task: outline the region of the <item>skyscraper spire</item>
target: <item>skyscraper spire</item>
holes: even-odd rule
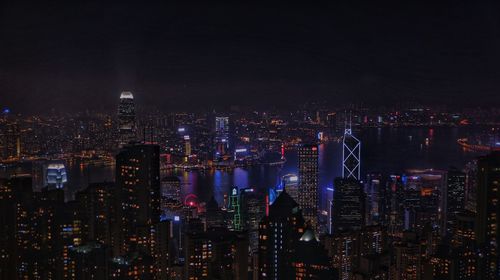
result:
[[[135,113],[134,98],[132,93],[128,91],[123,91],[120,96],[120,101],[118,111],[119,139],[119,147],[122,147],[127,144],[136,140],[136,122]]]

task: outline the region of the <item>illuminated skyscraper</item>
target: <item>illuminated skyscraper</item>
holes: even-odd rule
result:
[[[185,237],[185,242],[184,253],[186,260],[184,263],[184,279],[225,279],[244,280],[248,279],[248,240],[246,235],[238,232],[231,232],[224,228],[218,228],[203,232],[188,232]]]
[[[477,208],[476,221],[476,239],[483,256],[480,260],[479,265],[479,279],[500,279],[500,187],[500,152],[493,152],[487,156],[481,157],[478,161]]]
[[[67,183],[67,175],[66,170],[64,164],[60,163],[50,163],[47,167],[45,173],[45,186],[50,186],[48,187],[59,189],[63,188],[64,184]]]
[[[189,158],[191,155],[191,142],[190,137],[189,135],[185,135],[183,136],[184,142],[184,161],[187,162],[188,162]]]
[[[265,209],[265,201],[264,196],[252,188],[245,188],[240,191],[241,218],[242,222],[242,228],[248,232],[250,248],[252,253],[256,252],[258,248],[258,231],[259,223],[264,215]]]
[[[447,175],[446,194],[444,203],[446,207],[444,207],[445,214],[446,218],[446,229],[449,233],[456,222],[456,215],[465,209],[465,200],[466,178],[466,174],[456,169],[452,169],[448,171]]]
[[[301,145],[298,149],[299,188],[298,199],[299,206],[302,211],[305,221],[310,223],[315,232],[318,232],[318,217],[319,197],[318,182],[319,184],[318,149],[317,145]]]
[[[295,200],[297,201],[298,199],[299,187],[298,176],[295,174],[287,174],[282,177],[282,183],[281,181],[282,187],[281,185],[282,189],[286,189],[287,193]]]
[[[21,132],[18,122],[7,122],[4,126],[0,127],[0,158],[9,159],[15,158],[19,159],[21,155]]]
[[[136,145],[125,146],[116,157],[116,184],[118,195],[118,200],[117,213],[121,221],[118,227],[120,241],[118,253],[121,255],[135,249],[145,252],[150,252],[154,226],[160,221],[160,201],[159,146],[155,145],[136,144]]]
[[[361,144],[360,140],[355,137],[352,133],[352,127],[350,123],[348,128],[346,124],[343,139],[343,159],[342,178],[353,178],[360,181],[361,152]]]
[[[227,117],[216,117],[215,120],[215,155],[215,159],[217,160],[229,153],[229,118]]]
[[[335,233],[345,231],[359,230],[364,226],[365,218],[365,196],[362,185],[356,180],[352,178],[336,178],[334,184],[335,188],[333,197],[332,224],[333,232]]]
[[[119,146],[122,147],[127,144],[136,140],[136,122],[135,113],[134,98],[132,93],[127,91],[123,91],[120,96],[120,101],[118,110],[118,114],[119,140]]]
[[[229,199],[228,212],[231,213],[232,217],[231,221],[231,229],[237,231],[241,230],[241,221],[240,204],[239,199],[238,188],[234,186],[231,190],[231,194],[229,195]]]
[[[281,194],[269,208],[268,215],[263,218],[259,226],[259,279],[295,279],[295,272],[292,263],[292,258],[297,248],[297,244],[304,232],[304,221],[298,204],[288,194],[285,189]]]

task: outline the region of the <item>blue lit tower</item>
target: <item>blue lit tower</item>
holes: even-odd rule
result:
[[[60,163],[51,163],[47,165],[45,172],[45,186],[48,186],[52,188],[61,189],[63,188],[65,183],[67,183],[67,175],[66,170],[64,164]]]
[[[229,118],[227,117],[216,117],[215,120],[215,159],[218,159],[228,153],[229,147]]]
[[[120,96],[120,101],[118,109],[118,117],[119,139],[119,146],[122,147],[127,144],[136,140],[136,124],[135,113],[134,98],[132,93],[127,91],[123,91]]]
[[[355,137],[352,133],[352,125],[350,120],[348,127],[346,123],[343,140],[343,153],[342,160],[343,158],[342,177],[345,178],[353,178],[360,181],[360,175],[361,157],[360,159],[361,144],[360,140]]]

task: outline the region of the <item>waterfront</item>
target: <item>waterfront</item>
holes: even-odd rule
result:
[[[368,172],[401,173],[410,168],[425,168],[448,169],[451,165],[461,168],[469,161],[482,153],[465,151],[456,141],[459,138],[481,133],[487,129],[475,127],[403,128],[368,128],[357,133],[362,143],[362,175]],[[294,150],[289,150],[285,152],[286,161],[283,166],[255,166],[247,168],[236,168],[230,171],[215,170],[199,171],[171,170],[164,174],[178,176],[182,182],[182,195],[195,194],[202,201],[208,201],[213,194],[218,202],[222,203],[224,194],[234,185],[240,188],[252,187],[263,192],[279,183],[282,175],[297,172],[297,158]],[[114,181],[114,166],[86,166],[76,163],[68,166],[68,199],[75,191],[85,188],[89,182]],[[323,198],[327,188],[332,186],[333,179],[341,174],[342,143],[331,142],[320,145],[319,150],[320,185]],[[30,166],[26,165],[15,169],[17,173],[26,173]],[[13,170],[3,170],[1,175],[12,174]]]

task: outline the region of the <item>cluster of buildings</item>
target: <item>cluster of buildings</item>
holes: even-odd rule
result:
[[[319,152],[317,142],[297,144],[291,140],[286,144],[295,146],[298,156],[298,174],[285,174],[281,186],[273,192],[260,188],[231,188],[221,204],[213,198],[202,204],[195,195],[181,196],[181,180],[176,177],[161,175],[162,157],[173,161],[178,141],[165,142],[170,152],[165,155],[165,147],[157,144],[159,137],[152,128],[143,127],[143,141],[137,141],[139,133],[132,94],[124,91],[120,99],[117,135],[118,151],[115,156],[115,182],[91,183],[87,188],[76,193],[74,200],[66,201],[64,193],[65,173],[63,165],[53,164],[46,173],[51,185],[34,191],[32,175],[18,175],[0,179],[0,279],[283,279],[381,280],[500,279],[500,220],[500,152],[493,152],[471,163],[463,170],[408,170],[405,174],[391,175],[372,173],[361,176],[361,145],[350,124],[345,126],[343,137],[342,176],[334,180],[331,195],[326,206],[321,201],[322,190],[319,185]],[[190,134],[190,125],[177,126],[174,137],[182,139],[183,152],[180,159],[184,163],[193,161],[193,150],[209,152],[212,160],[221,164],[235,157],[234,153],[244,141],[252,122],[237,126],[237,131],[231,132],[228,117],[215,116],[215,134],[208,133],[209,129],[199,135]],[[267,135],[251,145],[284,146],[273,142],[274,136]],[[204,138],[211,139],[212,146],[199,149],[189,141]],[[276,127],[287,126],[275,119],[268,122]],[[327,114],[326,120],[332,120],[335,116]]]

